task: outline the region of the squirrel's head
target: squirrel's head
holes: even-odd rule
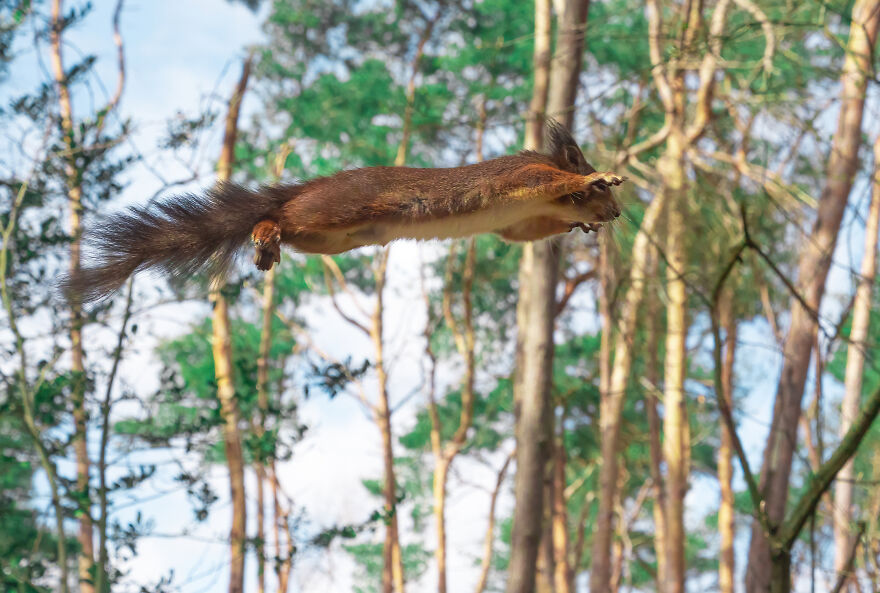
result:
[[[580,148],[566,127],[549,117],[546,121],[545,143],[548,154],[557,166],[561,169],[582,175],[587,175],[597,171],[586,160]],[[560,204],[575,205],[580,210],[584,210],[584,218],[590,222],[608,222],[620,215],[621,210],[609,187],[595,186],[588,192],[578,192],[557,198]]]

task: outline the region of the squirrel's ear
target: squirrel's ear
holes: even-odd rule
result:
[[[571,145],[565,145],[562,149],[562,155],[566,162],[572,166],[576,170],[579,168],[583,160],[581,152],[578,147]]]
[[[581,150],[577,145],[567,144],[562,146],[558,152],[557,161],[564,169],[582,174],[588,174],[596,171],[586,160]]]

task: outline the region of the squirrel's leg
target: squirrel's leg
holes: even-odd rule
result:
[[[255,251],[254,262],[259,270],[268,271],[276,262],[280,262],[280,254],[281,228],[275,220],[267,219],[263,219],[254,226],[251,237],[255,247]]]
[[[538,240],[569,231],[572,227],[571,223],[550,217],[544,216],[540,216],[524,220],[507,227],[494,231],[505,240],[518,242],[533,241]]]
[[[602,191],[613,185],[618,185],[625,181],[623,177],[611,172],[596,172],[586,175],[582,175],[543,165],[530,165],[521,169],[511,177],[511,185],[505,193],[512,199],[544,199],[551,200],[572,193],[594,189]]]

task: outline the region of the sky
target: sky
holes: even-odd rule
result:
[[[168,121],[181,113],[194,116],[209,102],[225,101],[237,78],[245,47],[262,39],[261,24],[264,16],[223,0],[127,0],[120,21],[126,46],[127,81],[119,112],[136,123],[131,146],[144,154],[147,163],[169,181],[189,174],[172,160],[160,157],[155,146]],[[308,436],[296,449],[293,459],[281,467],[281,481],[294,500],[318,526],[362,522],[375,507],[360,482],[381,475],[379,433],[355,399],[312,397],[301,405],[302,420],[311,427]],[[192,507],[173,479],[175,468],[161,452],[140,453],[134,461],[159,463],[159,476],[135,494],[139,503],[119,509],[117,519],[132,520],[138,511],[154,524],[153,534],[139,541],[136,557],[126,564],[131,582],[153,583],[173,570],[175,584],[182,593],[212,593],[226,590],[228,503],[226,476],[219,466],[212,473],[212,484],[221,496],[208,524],[192,527]],[[389,351],[397,355],[392,376],[392,393],[405,393],[420,381],[420,365],[414,353],[425,321],[418,290],[418,262],[436,251],[436,245],[419,246],[404,242],[393,247],[388,304]],[[493,474],[481,464],[461,458],[450,489],[450,591],[470,590],[475,580]],[[758,322],[743,328],[737,373],[742,393],[741,432],[753,466],[757,466],[768,427],[780,361],[776,345],[767,341],[768,330]],[[139,313],[140,336],[123,362],[122,376],[139,394],[148,395],[158,387],[158,365],[151,351],[160,339],[175,336],[209,313],[206,304],[188,303],[163,306]],[[96,0],[94,13],[67,36],[68,62],[81,52],[98,55],[97,71],[108,90],[115,86],[115,49],[111,42],[113,1]],[[295,568],[293,592],[349,592],[353,585],[353,565],[344,553],[305,553]],[[339,357],[369,355],[370,343],[331,311],[326,302],[316,301],[300,312],[321,327],[313,336],[318,346]],[[141,163],[126,173],[127,186],[115,207],[146,201],[163,183]],[[41,79],[39,62],[26,44],[21,47],[23,59],[15,62],[10,74],[11,89],[0,90],[3,102],[9,94],[30,89]],[[180,189],[197,189],[210,184],[222,132],[217,125],[206,136],[198,161],[201,179]],[[688,498],[689,521],[700,521],[704,511],[717,505],[717,496],[697,481]],[[397,434],[410,426],[419,401],[417,395],[394,415]],[[858,229],[845,240],[837,260],[850,264],[849,250],[861,251]],[[591,325],[592,296],[585,293],[575,305],[586,311],[574,322]],[[848,291],[846,275],[837,270],[831,278],[832,295]],[[502,499],[499,516],[509,514],[512,503],[508,492]],[[252,591],[255,568],[252,557],[246,568]],[[245,99],[242,121],[246,121],[254,106]],[[248,477],[249,504],[253,507],[253,479]],[[74,96],[75,105],[88,105],[89,97]],[[448,367],[440,376],[457,377],[457,370]],[[435,575],[429,570],[422,582],[432,583]],[[500,467],[501,455],[488,461]],[[140,284],[148,288],[151,281],[147,276]]]

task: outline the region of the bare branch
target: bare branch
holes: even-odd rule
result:
[[[97,128],[97,137],[102,131],[108,115],[115,110],[118,105],[121,98],[125,83],[126,74],[123,39],[120,32],[120,17],[124,2],[124,0],[117,0],[113,16],[113,40],[117,50],[117,85],[114,94],[107,104],[100,110]]]
[[[557,304],[555,315],[558,316],[564,311],[568,303],[579,286],[583,283],[591,279],[595,278],[598,273],[596,269],[592,269],[586,272],[581,273],[569,278],[564,278],[564,288],[562,296]]]
[[[788,549],[794,542],[809,517],[813,513],[818,502],[842,467],[855,454],[865,435],[880,411],[880,387],[869,398],[843,439],[830,457],[809,480],[806,490],[795,506],[790,516],[781,527],[779,535],[779,542]]]
[[[348,323],[362,332],[367,336],[371,335],[370,330],[363,324],[350,316],[342,309],[337,300],[337,296],[330,273],[331,267],[328,263],[328,260],[336,265],[331,257],[325,255],[321,257],[323,265],[325,285],[330,295],[331,302],[334,308],[341,317]],[[341,274],[336,278],[340,282],[343,289],[347,294],[351,294],[347,284]],[[338,267],[335,268],[338,272]]]
[[[660,36],[662,24],[662,18],[657,0],[646,0],[649,25],[649,51],[652,68],[651,73],[666,113],[673,113],[675,109],[673,93],[668,79],[664,69],[660,44]]]
[[[734,0],[738,6],[751,14],[760,23],[765,39],[765,47],[762,62],[762,67],[766,75],[770,75],[773,70],[773,58],[776,44],[775,35],[772,24],[767,16],[760,7],[750,0]]]
[[[717,63],[721,56],[723,33],[727,20],[728,10],[731,0],[720,0],[714,10],[710,24],[709,39],[709,47],[702,59],[699,70],[699,76],[700,82],[697,93],[695,117],[687,132],[687,142],[691,143],[701,136],[711,118],[711,105],[715,83],[715,78]]]
[[[495,487],[490,498],[489,517],[486,533],[484,540],[484,550],[483,557],[481,561],[480,575],[475,588],[475,593],[484,593],[487,582],[493,553],[495,518],[495,509],[498,497],[505,478],[507,470],[514,456],[514,452],[511,452],[506,458],[498,474]]]

